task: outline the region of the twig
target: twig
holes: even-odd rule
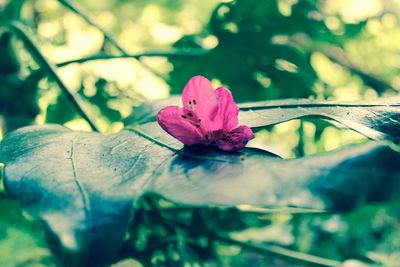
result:
[[[2,163],[0,163],[0,199],[6,196],[6,193],[5,193],[3,181],[4,177],[3,178],[4,174],[4,164]]]
[[[371,85],[376,90],[378,94],[382,94],[386,90],[388,89],[395,92],[399,91],[392,87],[389,83],[374,75],[366,72],[357,67],[346,54],[341,47],[329,44],[311,44],[311,45],[302,38],[292,38],[288,43],[292,45],[298,47],[303,50],[310,52],[317,52],[322,54],[334,63],[338,64],[347,69],[354,74],[358,75],[362,79],[365,84]]]
[[[394,88],[387,82],[377,77],[358,68],[350,59],[343,50],[343,49],[337,46],[327,45],[312,45],[311,47],[300,40],[292,39],[291,42],[293,45],[298,46],[302,49],[311,51],[312,52],[318,52],[322,54],[335,63],[340,65],[345,68],[346,68],[351,72],[357,75],[367,84],[372,85],[371,87],[379,87],[374,89],[380,94],[384,92],[384,91],[388,89],[395,92],[399,92]]]
[[[252,244],[229,238],[218,235],[214,235],[215,239],[224,243],[241,246],[240,247],[271,255],[272,255],[289,259],[299,261],[317,266],[333,267],[337,267],[341,265],[341,262],[312,255],[300,252],[294,251],[281,247],[273,245],[260,245]]]
[[[101,60],[117,59],[122,58],[132,58],[139,59],[142,57],[183,57],[200,56],[206,54],[207,50],[200,49],[198,50],[193,50],[185,52],[186,51],[169,51],[161,52],[163,51],[157,52],[159,51],[151,52],[146,52],[135,54],[118,55],[98,54],[93,55],[86,57],[81,58],[67,61],[56,64],[58,68],[59,67],[63,67],[70,64],[77,63],[82,63],[90,61]]]
[[[74,2],[70,0],[58,0],[60,3],[73,12],[79,15],[84,19],[90,24],[96,28],[101,31],[105,38],[107,40],[111,43],[124,55],[128,55],[127,51],[121,47],[111,33],[109,33],[106,29],[96,22],[96,20],[85,10],[80,6]]]
[[[74,2],[71,0],[58,0],[60,3],[70,10],[83,18],[88,23],[96,28],[100,31],[101,31],[105,38],[107,40],[113,45],[114,45],[116,49],[120,51],[122,55],[127,56],[130,54],[121,46],[119,44],[115,38],[106,29],[96,22],[96,21],[83,7],[79,6]],[[139,60],[137,60],[142,66],[151,72],[158,77],[166,81],[166,77],[160,73],[159,73],[143,62]]]
[[[355,74],[361,77],[364,82],[379,88],[375,88],[379,93],[383,93],[387,89],[392,90],[390,91],[399,92],[394,88],[387,82],[379,78],[356,67],[354,64],[340,48],[333,48],[329,49],[325,48],[324,48],[314,50],[320,52],[333,62],[342,66],[348,69]]]
[[[5,28],[7,30],[12,32],[19,37],[30,52],[32,56],[37,62],[57,84],[68,99],[75,107],[80,115],[87,121],[91,128],[95,131],[99,131],[94,119],[85,111],[78,96],[68,89],[57,73],[56,67],[49,63],[32,39],[28,34],[27,30],[24,25],[16,21],[11,22],[1,26],[1,28]]]

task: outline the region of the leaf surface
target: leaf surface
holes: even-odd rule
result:
[[[239,152],[231,153],[198,147],[189,149],[182,146],[162,131],[155,122],[131,128],[110,136],[103,136],[96,133],[75,132],[56,125],[38,126],[23,128],[8,135],[0,144],[0,161],[4,163],[4,183],[7,193],[20,201],[23,208],[33,217],[43,221],[53,244],[53,249],[61,259],[72,261],[64,264],[82,266],[89,263],[93,266],[101,266],[112,261],[123,239],[131,218],[131,208],[142,195],[153,193],[180,204],[202,207],[212,206],[245,208],[250,207],[271,208],[275,209],[293,207],[310,209],[349,210],[366,201],[375,201],[388,199],[399,190],[398,177],[400,173],[399,154],[386,145],[374,142],[322,155],[290,160],[281,159],[263,150],[247,148]]]
[[[298,118],[307,117],[319,118],[333,120],[370,138],[376,140],[386,139],[400,143],[400,97],[395,97],[373,102],[322,102],[306,100],[292,100],[294,99],[250,103],[240,105],[241,111],[239,116],[240,122],[254,128],[275,124]]]
[[[251,103],[239,104],[240,109],[239,118],[239,124],[246,125],[253,128],[258,128],[272,125],[295,119],[309,117],[322,119],[326,119],[337,122],[370,138],[376,140],[386,139],[396,142],[400,142],[400,97],[391,97],[377,101],[361,102],[339,102],[315,101],[304,99],[291,99],[255,102]],[[135,123],[139,124],[157,120],[155,116],[160,109],[166,106],[173,105],[181,105],[180,98],[175,96],[170,98],[146,103],[135,109],[133,114],[126,119],[125,124],[127,125]]]

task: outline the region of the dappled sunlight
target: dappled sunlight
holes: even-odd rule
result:
[[[90,126],[89,126],[85,120],[81,119],[74,119],[76,120],[72,120],[64,124],[67,127],[73,130],[81,131],[85,131],[90,132],[91,130]]]
[[[355,23],[373,16],[376,16],[382,13],[383,9],[382,1],[378,0],[329,0],[324,2],[324,6],[327,11],[333,13],[339,13],[347,23]]]
[[[272,132],[263,130],[256,133],[256,139],[248,144],[251,146],[256,142],[257,146],[272,152],[285,158],[295,158],[294,150],[298,144],[299,140],[298,129],[300,126],[300,121],[294,119],[293,121],[282,123],[278,125],[274,126]],[[283,141],[285,142],[277,142],[278,140]]]
[[[116,9],[121,10],[121,18],[117,19],[111,11],[105,10],[111,7],[111,3],[99,5],[88,1],[86,5],[96,7],[96,15],[101,25],[108,29],[117,29],[117,38],[126,50],[140,52],[148,49],[148,43],[163,49],[178,40],[184,35],[199,32],[208,17],[196,11],[196,5],[186,3],[173,17],[169,17],[170,12],[169,8],[156,4],[145,4],[142,9],[126,3]],[[396,68],[398,60],[392,56],[367,58],[368,64],[361,62],[367,56],[375,55],[374,47],[391,48],[395,52],[398,20],[393,14],[386,14],[380,19],[370,17],[375,17],[382,12],[383,6],[379,1],[372,0],[362,1],[353,0],[351,1],[325,1],[321,6],[329,15],[326,20],[327,26],[334,31],[342,28],[341,18],[347,23],[356,23],[368,18],[366,30],[370,33],[379,37],[376,44],[371,44],[362,38],[349,41],[345,48],[350,54],[355,62],[359,62],[366,71],[373,72],[378,69],[374,65],[384,65]],[[143,58],[143,62],[155,70],[154,74],[134,59],[98,60],[86,63],[79,66],[75,64],[61,68],[58,72],[71,89],[77,91],[81,85],[81,72],[116,82],[118,86],[132,90],[147,99],[155,99],[162,98],[168,95],[169,85],[158,76],[165,75],[173,70],[171,63],[161,58]],[[62,62],[68,60],[90,55],[95,51],[100,49],[104,41],[101,32],[89,25],[77,15],[66,11],[52,1],[42,0],[35,3],[35,8],[46,14],[39,25],[38,32],[42,37],[48,40],[53,40],[57,43],[65,41],[62,45],[55,45],[50,42],[43,42],[42,47],[53,62]],[[374,93],[344,67],[337,63],[332,61],[320,53],[312,53],[311,62],[318,74],[320,80],[314,84],[313,89],[319,98],[325,98],[328,93],[330,99],[342,101],[365,99],[371,99],[375,97]],[[275,62],[275,66],[279,70],[296,74],[299,70],[297,66],[289,61],[278,58]],[[254,72],[254,77],[263,88],[274,88],[270,77],[263,72]],[[279,11],[286,16],[290,16],[292,8],[296,1],[279,1]],[[219,43],[218,39],[212,35],[208,35],[202,40],[204,47],[213,48]],[[399,88],[400,76],[392,75],[388,82],[395,88]],[[218,1],[210,1],[198,5],[210,10]],[[121,101],[121,112],[126,116],[130,110]],[[42,114],[45,114],[46,105],[41,101]],[[61,13],[62,17],[51,16],[51,12]],[[113,108],[118,106],[117,102],[113,101]],[[213,85],[222,86],[224,81]],[[83,85],[88,86],[87,80]],[[62,28],[63,35],[59,35]],[[383,32],[389,30],[390,34]],[[129,19],[129,11],[132,15]]]
[[[311,60],[312,65],[313,65],[318,73],[320,80],[328,84],[333,87],[337,87],[346,84],[350,79],[350,75],[348,71],[344,68],[339,65],[334,63],[322,54],[317,52],[312,55]]]
[[[400,169],[400,0],[205,0],[106,0],[0,0],[0,266],[74,266],[78,267],[179,266],[398,266],[400,251],[400,227],[399,223]]]
[[[358,143],[365,142],[368,140],[360,134],[356,132],[349,130],[345,129],[341,130],[336,128],[337,127],[328,126],[324,131],[321,136],[321,142],[325,151],[331,151],[335,149],[339,148],[345,145],[353,144]]]
[[[333,96],[335,100],[342,101],[354,101],[362,99],[364,99],[360,92],[359,93],[361,81],[360,80],[356,79],[352,81],[343,86],[337,87],[333,93]]]
[[[329,126],[326,122],[322,125],[317,123],[306,121],[302,122],[299,120],[293,120],[291,121],[282,123],[273,127],[271,131],[262,130],[256,133],[256,139],[250,142],[249,146],[259,147],[283,157],[284,158],[293,158],[306,155],[312,155],[330,151],[351,144],[364,142],[368,140],[362,135],[354,131],[345,129],[338,129],[337,127]],[[296,154],[296,149],[301,148],[302,154]],[[299,130],[301,135],[301,139],[300,141]],[[319,127],[318,132],[318,136],[317,133],[317,127]]]
[[[63,16],[62,23],[63,30],[65,33],[65,44],[61,46],[55,46],[49,43],[45,44],[43,48],[47,51],[48,55],[53,62],[60,62],[81,57],[92,53],[92,52],[100,49],[104,39],[101,33],[93,27],[88,26],[83,19],[74,14],[68,13]],[[40,34],[50,39],[55,39],[54,34],[49,33],[50,29],[56,24],[59,28],[60,21],[48,21],[46,26],[38,29]]]

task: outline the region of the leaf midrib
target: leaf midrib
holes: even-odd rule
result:
[[[379,107],[400,107],[400,103],[385,104],[381,104],[377,103],[376,104],[366,103],[356,103],[358,104],[352,103],[312,103],[294,104],[290,104],[268,105],[269,104],[261,105],[254,105],[254,107],[251,103],[249,104],[240,104],[239,106],[240,110],[245,111],[257,110],[262,109],[280,109],[303,108],[308,108],[331,107],[346,107],[351,108],[364,107],[368,108]]]
[[[200,156],[198,155],[186,152],[183,151],[183,147],[182,149],[177,149],[163,142],[158,140],[155,138],[136,128],[137,127],[132,127],[127,127],[126,129],[133,132],[141,137],[142,137],[158,145],[166,148],[178,154],[191,157],[194,158],[208,160],[217,161],[215,162],[234,163],[238,161],[236,161],[219,159],[211,157]]]
[[[91,223],[91,205],[89,196],[82,182],[79,180],[78,175],[77,168],[77,164],[75,156],[76,150],[76,143],[78,139],[81,135],[82,133],[80,132],[76,134],[72,140],[71,145],[71,150],[69,158],[71,162],[73,178],[74,178],[74,182],[76,185],[81,196],[83,205],[84,207],[85,215],[85,219],[89,220],[90,225]]]

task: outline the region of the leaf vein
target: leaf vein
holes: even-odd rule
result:
[[[71,152],[69,158],[71,161],[72,169],[74,180],[75,183],[81,196],[83,205],[84,207],[85,217],[90,221],[91,221],[90,210],[90,199],[88,193],[85,188],[83,184],[81,182],[78,177],[78,173],[77,168],[75,152],[76,154],[76,143],[81,133],[79,133],[73,138],[71,146]]]

